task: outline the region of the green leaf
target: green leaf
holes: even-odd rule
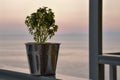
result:
[[[26,17],[25,24],[26,24],[31,35],[35,36],[33,37],[36,42],[39,43],[43,43],[49,38],[50,38],[55,35],[56,30],[57,32],[58,27],[59,26],[55,25],[55,21],[54,16],[55,18],[54,12],[51,11],[53,10],[47,7],[39,7],[41,8],[37,9],[37,11],[33,13],[29,16]]]

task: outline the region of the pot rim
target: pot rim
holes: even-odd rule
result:
[[[26,45],[33,44],[42,45],[46,45],[51,44],[60,45],[62,43],[55,43],[51,42],[41,43],[32,42],[28,42],[24,44]]]

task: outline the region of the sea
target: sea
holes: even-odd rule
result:
[[[57,34],[59,35],[55,35],[51,40],[48,40],[48,42],[56,42],[61,43],[60,47],[58,60],[57,67],[57,73],[64,75],[72,76],[77,77],[89,78],[89,39],[88,34]],[[34,41],[32,37],[33,36],[27,35],[0,35],[0,69],[4,69],[16,71],[26,73],[30,73],[29,71],[29,67],[27,57],[25,43],[29,42],[33,42]],[[103,53],[115,52],[119,52],[120,50],[120,37],[111,35],[113,36],[112,37],[108,35],[104,35],[103,38]],[[109,79],[108,75],[109,67],[108,65],[105,65],[106,69],[105,74],[107,75],[106,80],[110,80]],[[119,66],[118,69],[118,76],[120,72]]]

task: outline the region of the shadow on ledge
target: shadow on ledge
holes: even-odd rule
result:
[[[56,79],[55,77],[51,76],[47,77],[43,76],[37,77],[39,76],[32,76],[31,74],[27,74],[13,71],[6,70],[0,69],[0,80],[62,80],[60,79]]]

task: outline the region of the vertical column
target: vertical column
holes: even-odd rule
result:
[[[90,0],[89,3],[89,59],[90,63],[89,61],[90,64],[89,68],[90,72],[89,70],[90,79],[95,80],[104,80],[104,66],[103,64],[99,64],[98,61],[98,56],[101,55],[102,55],[102,0]]]
[[[117,80],[117,68],[116,67],[118,66],[114,65],[110,65],[110,80]]]

